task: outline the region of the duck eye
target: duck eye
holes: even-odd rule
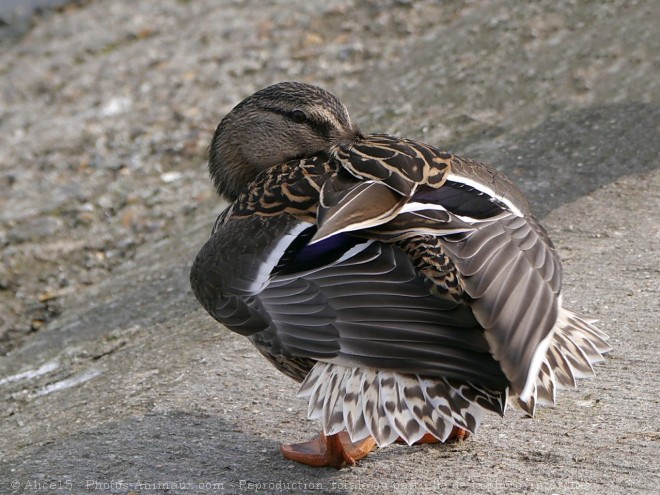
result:
[[[295,123],[302,123],[306,121],[307,117],[305,113],[301,110],[295,110],[291,112],[290,116],[291,120]]]

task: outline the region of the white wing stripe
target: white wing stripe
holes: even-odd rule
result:
[[[464,177],[456,175],[450,173],[447,178],[447,180],[464,184],[469,186],[505,204],[513,214],[519,217],[524,217],[524,214],[508,199],[501,195],[496,194],[493,190],[481,182]]]
[[[273,245],[271,250],[266,258],[260,265],[254,275],[254,278],[248,286],[248,291],[253,294],[259,294],[268,286],[272,269],[276,266],[279,261],[293,241],[297,238],[300,233],[312,225],[305,222],[299,222],[292,229]]]

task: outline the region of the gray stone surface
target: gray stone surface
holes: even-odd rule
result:
[[[0,346],[0,493],[64,492],[83,493],[551,493],[647,494],[660,491],[657,378],[660,374],[658,323],[659,266],[660,44],[656,27],[660,19],[657,2],[538,2],[523,9],[517,2],[356,2],[179,2],[89,2],[40,19],[24,37],[2,48],[0,62]],[[244,339],[215,324],[194,302],[187,280],[189,266],[222,206],[213,195],[205,172],[204,150],[219,119],[232,105],[257,88],[285,78],[319,83],[338,94],[364,130],[394,132],[493,163],[522,185],[547,226],[565,261],[565,300],[569,307],[598,318],[615,348],[595,377],[560,395],[558,408],[543,408],[531,421],[512,408],[504,419],[488,417],[477,435],[461,445],[384,448],[350,470],[312,469],[285,461],[278,452],[278,442],[304,439],[317,433],[318,424],[305,420],[306,404],[295,396],[297,386],[271,368]]]

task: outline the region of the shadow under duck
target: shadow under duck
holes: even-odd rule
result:
[[[197,256],[191,271],[191,284],[198,301],[218,322],[250,339],[259,351],[283,373],[302,383],[299,394],[309,398],[308,418],[321,420],[323,432],[310,442],[280,446],[285,457],[314,466],[351,466],[378,444],[444,442],[474,433],[485,410],[503,415],[510,398],[532,416],[537,403],[555,404],[556,388],[576,387],[575,378],[593,374],[593,366],[610,348],[605,334],[561,304],[561,261],[544,228],[536,221],[522,193],[504,175],[489,166],[443,152],[426,144],[381,134],[362,134],[350,119],[347,109],[335,96],[320,88],[297,82],[284,82],[262,89],[238,104],[219,124],[210,146],[209,170],[218,193],[232,203],[216,221],[211,236]]]

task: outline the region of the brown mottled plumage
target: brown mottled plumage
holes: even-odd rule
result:
[[[534,218],[522,193],[502,174],[488,166],[443,152],[429,145],[381,134],[361,135],[337,98],[322,89],[300,83],[281,83],[259,91],[236,106],[219,125],[210,148],[209,170],[219,193],[233,202],[216,222],[212,235],[199,253],[191,271],[191,284],[199,301],[213,317],[231,329],[248,337],[277,368],[302,383],[300,394],[309,398],[309,417],[321,419],[324,434],[310,442],[281,448],[286,457],[313,465],[346,465],[366,455],[374,443],[383,446],[399,439],[410,443],[463,436],[462,429],[474,433],[485,410],[503,414],[510,394],[531,416],[538,402],[554,404],[557,387],[574,387],[576,377],[593,374],[592,364],[610,349],[602,332],[561,305],[561,263],[545,229]]]

